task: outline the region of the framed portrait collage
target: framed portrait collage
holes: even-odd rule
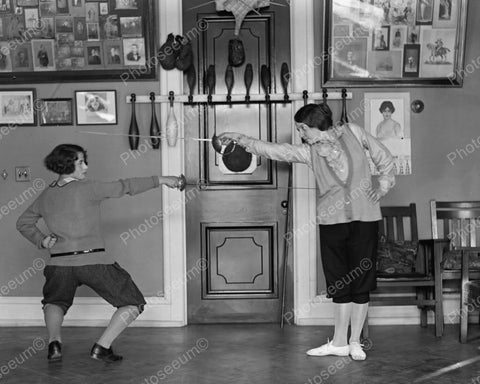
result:
[[[115,90],[106,90],[74,91],[75,98],[58,98],[36,99],[36,91],[34,88],[20,88],[16,89],[4,89],[0,90],[0,126],[36,126],[38,120],[41,126],[59,126],[74,125],[74,117],[76,114],[76,125],[115,125],[118,123],[117,114],[117,96]]]
[[[53,81],[106,80],[121,81],[121,74],[132,69],[137,69],[135,79],[147,79],[156,77],[156,65],[148,65],[154,55],[155,45],[154,0],[2,0],[0,4],[0,82],[16,84]]]
[[[325,0],[323,12],[324,23],[323,40],[323,86],[382,86],[401,85],[456,86],[462,86],[467,5],[467,0]]]

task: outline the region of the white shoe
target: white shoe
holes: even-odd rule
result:
[[[352,359],[355,360],[365,360],[366,358],[366,353],[365,353],[362,348],[363,346],[364,345],[357,342],[351,342],[349,345],[349,355],[350,353]]]
[[[348,356],[350,350],[348,345],[340,347],[334,346],[333,347],[332,342],[328,341],[327,343],[317,348],[311,349],[306,352],[308,356],[325,356],[329,355],[344,356]]]

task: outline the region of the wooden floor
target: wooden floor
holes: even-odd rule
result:
[[[89,350],[103,329],[64,327],[63,363],[47,363],[45,329],[36,327],[0,328],[0,383],[34,384],[38,383],[67,384],[120,384],[125,383],[146,384],[167,383],[204,384],[228,383],[283,384],[353,383],[357,384],[392,383],[408,384],[458,363],[456,369],[420,382],[427,383],[451,383],[480,384],[480,343],[477,337],[480,333],[479,325],[472,325],[474,339],[465,344],[458,343],[458,326],[447,326],[445,337],[436,339],[432,326],[424,330],[418,326],[371,326],[372,345],[364,362],[353,361],[348,357],[308,357],[304,351],[324,343],[331,334],[333,327],[302,327],[290,326],[282,329],[273,324],[253,324],[247,325],[195,325],[182,328],[128,328],[114,344],[114,351],[124,355],[124,360],[120,363],[109,365],[89,359]]]

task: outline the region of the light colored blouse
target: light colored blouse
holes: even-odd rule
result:
[[[317,195],[317,224],[332,224],[345,223],[353,221],[376,221],[381,219],[381,215],[379,203],[373,203],[366,197],[369,190],[375,188],[372,184],[371,175],[366,153],[367,151],[379,172],[378,183],[378,190],[383,196],[395,185],[395,177],[393,171],[393,158],[387,148],[371,135],[356,124],[348,124],[336,129],[335,135],[338,139],[333,145],[323,142],[299,145],[270,143],[249,137],[242,137],[239,142],[248,152],[274,160],[308,164],[314,173],[319,193]]]

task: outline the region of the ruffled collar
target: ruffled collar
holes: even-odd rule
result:
[[[344,134],[344,127],[341,125],[337,125],[325,131],[320,132],[312,144],[312,148],[316,151],[319,156],[324,157],[328,165],[343,182],[347,179],[348,169],[347,159],[339,139]]]

